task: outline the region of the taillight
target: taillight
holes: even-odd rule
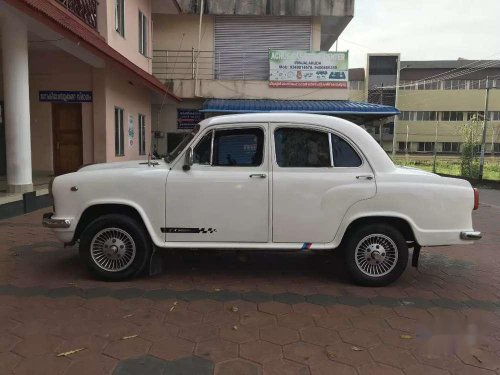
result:
[[[474,206],[473,210],[477,210],[479,207],[479,193],[478,189],[474,188],[473,191],[474,189]]]

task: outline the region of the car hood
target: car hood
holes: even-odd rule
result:
[[[117,169],[143,168],[148,168],[148,164],[147,160],[136,160],[132,161],[117,162],[107,163],[100,163],[84,166],[77,171],[79,172],[83,172],[100,170]],[[150,164],[154,166],[166,166],[167,164],[162,160],[151,160]]]

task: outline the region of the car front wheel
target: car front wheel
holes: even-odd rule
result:
[[[151,254],[151,242],[148,235],[142,225],[126,215],[110,214],[98,218],[91,222],[83,232],[81,236],[79,251],[80,256],[85,263],[90,272],[95,276],[99,278],[116,281],[130,278],[138,274],[144,269]]]
[[[349,269],[354,281],[358,284],[366,286],[383,286],[391,283],[398,279],[404,271],[407,265],[408,259],[408,247],[404,238],[400,231],[392,226],[385,224],[371,224],[357,228],[347,240],[345,252],[346,260]]]

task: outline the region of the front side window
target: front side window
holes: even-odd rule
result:
[[[143,12],[139,11],[139,51],[142,55],[146,56],[147,54],[147,36],[148,34],[147,19]]]
[[[245,167],[258,166],[262,164],[263,156],[264,134],[263,130],[258,128],[250,128],[246,129],[239,129],[217,130],[214,132],[212,166],[236,166]]]
[[[141,114],[138,115],[139,135],[139,155],[145,155],[146,153],[146,131],[145,116]]]
[[[124,11],[125,1],[123,0],[115,0],[115,30],[123,37],[125,36],[124,25]]]
[[[122,108],[115,107],[115,155],[118,156],[123,156],[124,154],[124,144],[123,123],[123,112],[124,112]]]

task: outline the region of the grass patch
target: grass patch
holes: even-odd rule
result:
[[[433,162],[432,157],[428,158],[413,158],[409,156],[408,160],[403,156],[399,156],[394,159],[394,164],[417,168],[427,171],[432,172]],[[436,164],[436,173],[460,177],[461,176],[460,163],[460,159],[446,160],[439,160],[439,155]],[[483,176],[483,180],[500,181],[500,157],[499,159],[486,161],[484,165]]]

